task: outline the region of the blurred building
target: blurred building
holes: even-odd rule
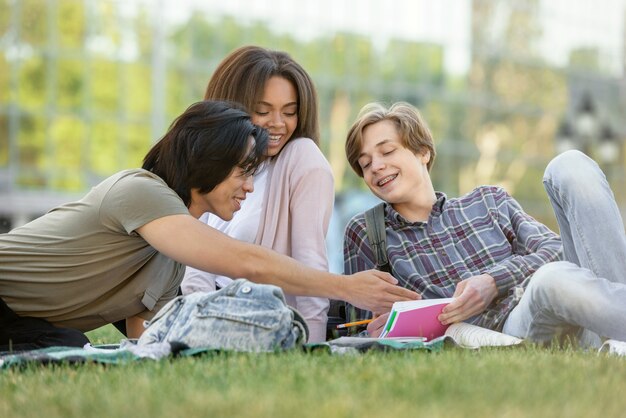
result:
[[[185,106],[200,99],[211,72],[226,53],[243,44],[255,44],[288,51],[309,71],[319,88],[323,150],[334,169],[338,192],[337,211],[329,245],[336,249],[346,220],[372,201],[354,197],[364,192],[361,181],[351,173],[342,150],[346,131],[361,106],[370,101],[409,101],[420,108],[435,134],[439,154],[432,174],[436,187],[453,196],[485,183],[504,185],[537,219],[556,227],[541,185],[542,170],[558,148],[559,129],[566,122],[576,124],[584,96],[591,95],[598,126],[609,126],[618,155],[609,167],[610,180],[624,186],[624,112],[626,105],[624,78],[626,40],[624,0],[601,0],[589,6],[561,0],[444,0],[440,2],[399,0],[387,2],[361,1],[282,2],[278,8],[268,1],[208,1],[3,0],[0,9],[0,231],[6,231],[35,217],[62,202],[74,199],[105,177],[121,169],[140,166],[143,155]],[[598,129],[591,143],[599,143],[603,131]],[[617,196],[623,206],[625,197],[621,186]]]

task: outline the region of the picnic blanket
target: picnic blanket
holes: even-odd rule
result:
[[[23,367],[36,364],[44,365],[57,364],[78,364],[91,363],[120,365],[140,361],[195,356],[210,353],[228,352],[228,350],[189,348],[183,344],[173,343],[152,344],[148,346],[138,346],[134,340],[122,340],[120,344],[112,344],[91,346],[89,344],[82,348],[70,347],[52,347],[16,353],[0,353],[0,369],[10,369]],[[342,337],[325,343],[306,344],[302,346],[303,352],[311,352],[326,351],[333,355],[346,355],[363,353],[371,350],[382,351],[419,350],[434,352],[441,351],[447,339],[443,337],[426,342],[422,339],[384,339],[353,337]]]

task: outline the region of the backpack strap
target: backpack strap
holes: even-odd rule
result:
[[[366,231],[369,243],[374,252],[376,259],[376,268],[382,271],[391,273],[391,267],[389,263],[387,255],[386,236],[384,213],[384,201],[365,212]]]

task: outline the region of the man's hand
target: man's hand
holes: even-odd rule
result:
[[[372,322],[368,324],[367,329],[369,336],[374,338],[378,338],[382,332],[383,328],[386,323],[389,316],[389,312],[388,312],[380,316],[375,317]]]
[[[359,308],[375,312],[389,312],[394,302],[399,301],[414,300],[421,299],[420,295],[413,291],[397,286],[398,281],[389,274],[376,270],[370,270],[344,276],[345,296],[344,300]]]
[[[458,283],[453,296],[455,300],[446,306],[442,311],[438,318],[441,323],[445,325],[463,321],[475,315],[482,313],[491,303],[494,300],[498,293],[494,278],[487,274],[480,275],[471,277]]]

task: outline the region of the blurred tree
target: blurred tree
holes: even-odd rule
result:
[[[45,120],[41,117],[30,114],[22,114],[19,120],[19,128],[17,134],[17,148],[18,162],[11,161],[12,164],[17,163],[20,169],[17,175],[17,183],[28,188],[46,186],[47,177],[44,170],[46,161],[45,158],[47,124]]]
[[[55,25],[58,29],[59,46],[64,49],[74,50],[80,53],[83,49],[86,36],[86,31],[87,23],[85,18],[86,14],[85,7],[85,2],[73,0],[55,0],[57,7],[52,9],[56,14],[56,20]],[[34,0],[43,6],[46,2]],[[46,16],[41,16],[41,22],[45,22]],[[34,29],[36,26],[30,26],[29,31]],[[41,9],[45,9],[45,6]]]
[[[83,168],[83,163],[82,159],[85,154],[87,139],[84,133],[86,129],[85,123],[81,118],[74,116],[64,116],[55,117],[49,127],[49,131],[51,143],[50,152],[45,153],[45,159],[49,159],[49,164],[53,167],[50,178],[48,180],[51,188],[72,191],[81,191],[86,187]]]
[[[119,108],[123,92],[120,78],[121,64],[109,58],[103,57],[98,57],[91,60],[90,88],[91,94],[91,110],[96,114],[115,115]]]
[[[402,99],[419,107],[433,132],[440,152],[433,177],[436,185],[451,192],[464,191],[478,181],[504,183],[518,195],[536,195],[540,186],[533,164],[543,165],[560,111],[564,105],[565,82],[562,73],[547,66],[538,58],[537,43],[541,33],[536,17],[538,0],[531,0],[521,8],[510,2],[474,1],[472,68],[468,77],[451,77],[444,72],[444,48],[438,44],[393,39],[384,45],[374,45],[370,37],[341,31],[304,41],[276,31],[266,22],[243,23],[235,17],[219,17],[193,12],[187,21],[164,28],[141,2],[129,9],[114,1],[42,0],[2,1],[8,6],[0,9],[0,37],[11,46],[0,55],[0,88],[0,107],[10,104],[19,110],[19,165],[21,186],[78,189],[119,169],[140,165],[142,156],[155,138],[150,129],[155,110],[155,88],[164,88],[165,114],[168,123],[193,101],[199,100],[217,63],[230,51],[246,43],[288,51],[314,78],[320,97],[321,148],[332,163],[339,191],[363,185],[346,164],[343,148],[347,129],[364,103],[373,101],[394,102]],[[155,77],[154,60],[157,49],[165,56],[163,81]],[[0,136],[0,164],[9,158],[7,141]],[[8,132],[8,112],[0,114],[0,132]],[[12,31],[11,15],[19,17],[18,31]],[[154,45],[158,30],[165,34],[162,44]],[[83,183],[70,178],[82,169]]]
[[[601,72],[602,70],[600,60],[600,50],[596,47],[580,47],[571,51],[569,57],[569,67],[579,70],[583,70],[597,72]]]
[[[51,103],[51,106],[63,108],[70,111],[76,112],[84,106],[84,91],[85,87],[84,68],[84,61],[81,59],[71,59],[59,58],[56,62],[50,63],[57,67],[56,72],[57,76],[56,85],[51,87],[58,91],[55,95],[55,103]]]
[[[382,75],[383,79],[392,84],[397,82],[412,83],[417,87],[421,84],[431,87],[442,86],[444,81],[444,76],[443,59],[444,51],[441,45],[430,43],[400,40],[391,40],[388,44],[386,49],[383,53],[384,60],[383,61]]]
[[[542,32],[538,18],[539,0],[529,0],[522,6],[514,2],[492,2],[484,0],[475,0],[472,7],[472,61],[469,77],[469,90],[471,94],[464,125],[465,135],[472,139],[480,155],[478,161],[467,161],[462,167],[459,177],[460,190],[464,192],[482,183],[499,184],[522,200],[542,199],[543,193],[541,178],[541,170],[553,152],[552,146],[558,120],[566,104],[566,79],[562,71],[552,68],[541,59],[537,47]],[[541,217],[548,216],[549,209],[544,204]]]
[[[42,187],[77,192],[118,169],[138,166],[150,143],[149,126],[151,112],[152,70],[148,61],[152,54],[151,30],[153,25],[144,9],[138,8],[135,14],[124,12],[117,2],[85,2],[73,0],[27,0],[19,2],[9,2],[9,7],[0,9],[0,34],[10,46],[0,56],[0,88],[0,105],[10,105],[17,113],[17,160],[12,163],[17,171],[17,185],[25,188]],[[0,163],[9,159],[9,134],[0,139]],[[0,131],[9,133],[9,117],[3,116],[0,120]],[[10,27],[16,16],[18,24],[15,30]]]
[[[10,17],[12,12],[15,8],[20,12],[18,16],[19,24],[19,35],[21,42],[27,45],[35,47],[43,47],[48,41],[48,23],[47,16],[49,12],[49,6],[45,0],[23,0],[18,3],[12,2],[14,4],[4,9]]]
[[[101,120],[95,122],[92,127],[90,140],[91,142],[91,160],[89,164],[90,168],[97,177],[106,177],[120,165],[119,159],[119,155],[123,155],[121,151],[121,136],[119,124],[114,120]]]
[[[333,103],[330,116],[330,139],[328,157],[332,168],[335,181],[335,188],[339,191],[343,190],[343,184],[344,174],[348,166],[347,160],[345,156],[344,146],[346,134],[350,126],[348,116],[350,114],[351,104],[345,92],[343,91],[337,91]]]

